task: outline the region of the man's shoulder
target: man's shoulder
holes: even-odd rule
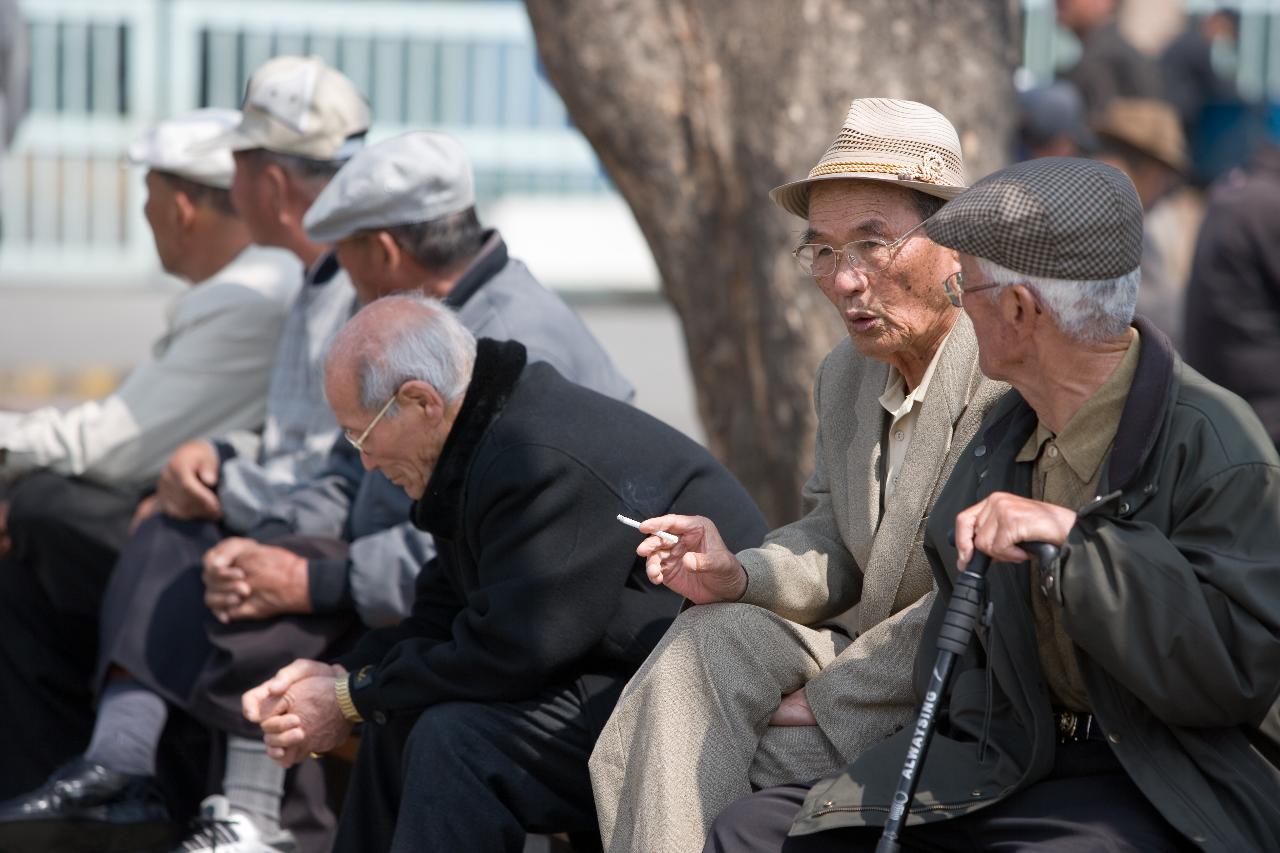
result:
[[[1166,452],[1181,453],[1186,445],[1195,445],[1197,463],[1206,466],[1229,467],[1237,465],[1261,464],[1274,466],[1280,464],[1272,440],[1249,404],[1233,392],[1211,381],[1183,362],[1178,362],[1178,386],[1171,416],[1171,440],[1180,447]]]

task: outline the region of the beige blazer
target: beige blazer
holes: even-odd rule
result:
[[[805,690],[819,727],[847,760],[907,721],[917,701],[910,681],[915,650],[934,592],[931,570],[921,547],[928,513],[961,452],[970,441],[987,411],[1009,387],[987,379],[979,371],[976,341],[970,320],[961,314],[944,346],[899,473],[894,494],[881,513],[881,449],[886,413],[878,401],[887,380],[888,365],[859,355],[847,338],[834,348],[818,371],[815,395],[818,425],[815,472],[805,486],[806,516],[770,534],[762,546],[739,555],[750,579],[743,602],[759,605],[795,622],[812,626],[837,623],[855,639]]]

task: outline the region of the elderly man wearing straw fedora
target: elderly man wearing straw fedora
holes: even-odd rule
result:
[[[1133,313],[1139,284],[1143,213],[1133,184],[1114,167],[1078,158],[1052,158],[1019,164],[985,178],[927,223],[929,237],[960,252],[961,270],[943,284],[973,323],[984,374],[1006,379],[1014,389],[992,409],[934,504],[922,545],[940,587],[916,659],[923,687],[953,620],[942,618],[978,552],[991,558],[981,601],[985,627],[959,658],[930,745],[914,726],[867,750],[842,772],[817,782],[772,787],[734,804],[717,819],[705,850],[717,853],[872,851],[893,804],[911,807],[901,850],[1106,851],[1117,853],[1199,850],[1221,853],[1280,850],[1280,594],[1280,458],[1247,403],[1184,365],[1159,329]],[[912,800],[898,785],[908,765],[919,768],[919,788]],[[1039,563],[1018,545],[1051,543],[1058,553]]]
[[[812,779],[841,766],[908,720],[915,704],[910,663],[934,589],[928,564],[917,547],[932,501],[987,409],[1006,388],[981,376],[972,326],[948,301],[939,282],[958,269],[956,254],[930,241],[920,224],[964,188],[964,165],[956,131],[942,115],[923,104],[891,99],[855,99],[834,143],[807,178],[776,188],[770,196],[785,210],[808,220],[808,229],[793,254],[840,314],[850,334],[824,359],[814,393],[818,417],[815,472],[806,485],[807,515],[771,533],[762,547],[733,554],[706,518],[667,516],[646,521],[642,531],[671,531],[680,541],[670,546],[651,536],[639,547],[653,581],[668,585],[692,602],[630,683],[595,748],[590,767],[605,847],[611,851],[697,851],[716,813],[757,786]]]

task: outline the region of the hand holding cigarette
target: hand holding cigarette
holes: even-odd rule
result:
[[[668,544],[676,544],[680,538],[663,530],[660,530],[650,535],[655,535]],[[617,521],[641,531],[642,526],[641,522],[620,514],[616,515]]]
[[[637,525],[639,530],[650,535],[637,548],[637,554],[646,559],[646,571],[651,582],[664,585],[696,604],[739,600],[746,591],[747,575],[741,563],[725,544],[713,522],[702,516],[667,515],[645,520]]]

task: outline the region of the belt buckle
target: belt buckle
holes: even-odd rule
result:
[[[1055,721],[1059,743],[1075,743],[1090,740],[1094,719],[1092,713],[1079,713],[1068,710],[1063,710],[1055,713]]]
[[[1067,710],[1056,713],[1056,727],[1060,742],[1071,742],[1075,740],[1078,727],[1078,717],[1074,712]]]

